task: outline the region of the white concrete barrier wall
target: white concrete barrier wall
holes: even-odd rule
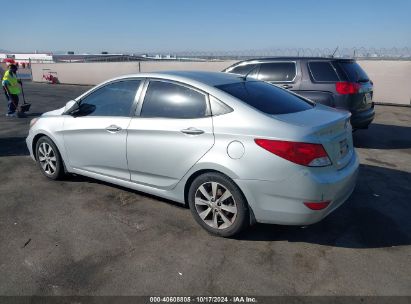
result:
[[[32,64],[32,69],[33,81],[40,82],[47,82],[47,80],[42,76],[50,74],[58,78],[59,82],[65,84],[94,85],[114,77],[121,75],[138,73],[140,69],[140,65],[139,62],[116,63],[108,63],[95,62],[91,63],[66,63]]]
[[[33,81],[41,82],[45,82],[43,75],[50,73],[58,78],[60,83],[71,84],[94,85],[111,78],[122,75],[143,72],[148,72],[174,70],[193,70],[220,71],[236,62],[236,61],[187,62],[173,61],[141,61],[143,62],[93,63],[64,63],[42,64],[32,64]],[[381,102],[403,104],[411,104],[411,61],[394,61],[360,60],[359,63],[367,73],[374,83],[374,101]]]
[[[411,104],[411,61],[390,61],[386,60],[382,61],[370,60],[357,61],[367,73],[370,78],[374,83],[374,100],[378,102],[402,104]]]
[[[170,62],[148,61],[142,61],[141,64],[141,72],[151,72],[173,70],[191,70],[214,71],[221,71],[231,65],[237,61],[221,61],[199,62]]]
[[[236,61],[191,62],[183,62],[175,61],[169,62],[147,61],[141,62],[107,62],[79,63],[63,63],[41,64],[32,64],[33,81],[40,82],[44,82],[48,81],[42,76],[49,74],[57,77],[60,83],[67,84],[94,85],[106,80],[117,76],[142,72],[148,72],[172,70],[193,70],[220,71]]]

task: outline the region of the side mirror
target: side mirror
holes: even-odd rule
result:
[[[76,101],[72,100],[71,100],[66,103],[65,108],[63,114],[70,115],[77,112],[79,109],[79,105]]]

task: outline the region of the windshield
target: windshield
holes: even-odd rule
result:
[[[285,90],[273,85],[260,81],[246,81],[216,86],[219,89],[237,98],[255,108],[267,114],[273,115],[294,113],[311,109],[315,106],[314,105],[303,99]]]

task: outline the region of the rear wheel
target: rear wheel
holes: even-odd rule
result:
[[[201,175],[194,180],[190,187],[188,198],[191,211],[196,221],[206,230],[214,234],[227,237],[237,234],[246,228],[249,224],[249,212],[247,203],[238,186],[230,179],[222,174],[213,172]]]
[[[36,146],[36,157],[37,163],[40,169],[45,176],[51,179],[56,180],[62,178],[64,175],[64,169],[62,160],[59,152],[56,146],[49,137],[43,136],[37,141]]]

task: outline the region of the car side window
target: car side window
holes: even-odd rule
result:
[[[126,80],[108,84],[86,96],[80,103],[80,110],[76,116],[129,116],[135,97],[138,88],[142,80]]]
[[[296,74],[296,66],[295,62],[270,62],[268,63],[261,63],[260,70],[258,77],[259,80],[277,82],[291,82],[295,80]]]
[[[223,115],[229,113],[233,111],[233,109],[218,99],[210,95],[209,97],[211,109],[211,114],[214,116]]]
[[[310,71],[313,79],[314,81],[325,82],[333,82],[338,81],[340,80],[338,76],[336,71],[329,61],[315,61],[313,62],[309,62],[308,65]]]
[[[248,74],[249,72],[249,75],[247,76],[254,77],[255,77],[257,70],[257,64],[246,64],[244,65],[239,65],[230,70],[229,73],[238,74],[242,76],[244,76]]]
[[[151,80],[148,86],[144,100],[140,116],[145,117],[179,118],[198,118],[205,117],[207,113],[207,101],[205,95],[197,91],[178,84],[169,82]]]

